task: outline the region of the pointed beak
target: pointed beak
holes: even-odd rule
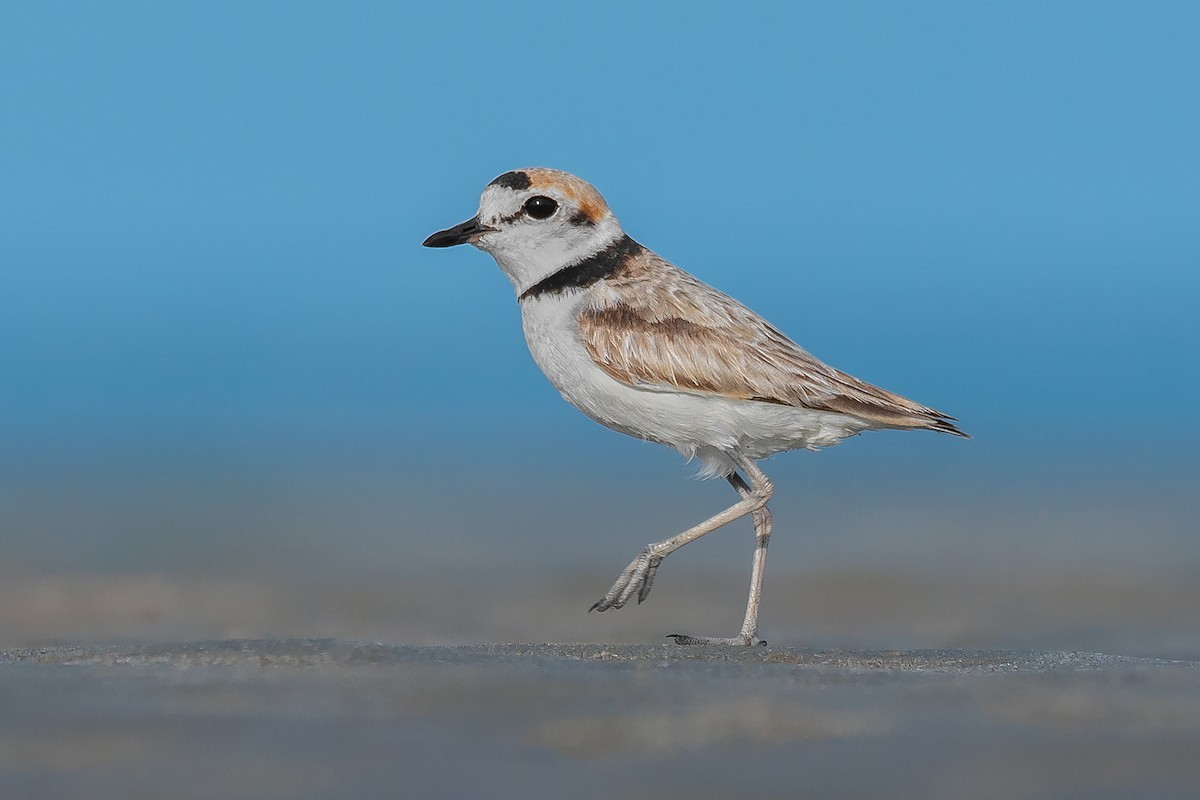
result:
[[[482,235],[495,229],[481,224],[477,216],[450,228],[433,234],[423,242],[423,246],[437,248],[454,246],[466,243],[475,244]]]

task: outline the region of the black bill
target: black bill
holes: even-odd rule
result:
[[[474,244],[482,234],[495,230],[480,223],[478,216],[448,229],[432,234],[423,242],[423,246],[430,247],[448,247],[466,243]]]

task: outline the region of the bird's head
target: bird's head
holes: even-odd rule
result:
[[[513,283],[518,293],[539,280],[602,250],[624,235],[619,223],[598,191],[582,179],[562,171],[546,168],[528,168],[504,173],[487,185],[482,194],[478,213],[472,219],[429,236],[423,244],[428,247],[447,247],[466,243],[490,253]]]

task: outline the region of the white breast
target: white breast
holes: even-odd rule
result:
[[[615,380],[594,363],[578,332],[577,315],[588,294],[583,290],[538,296],[522,302],[522,321],[527,344],[536,363],[565,399],[593,420],[630,436],[660,442],[701,461],[701,473],[707,476],[725,474],[734,468],[730,455],[739,454],[756,460],[786,450],[829,446],[868,427],[868,423],[846,415],[760,402],[739,400],[711,394],[689,393],[662,387],[634,387]]]

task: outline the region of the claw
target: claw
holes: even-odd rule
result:
[[[689,635],[673,633],[666,636],[666,638],[674,639],[674,643],[678,645],[685,645],[702,644],[703,642]]]
[[[648,547],[624,569],[619,577],[603,598],[591,607],[588,611],[596,610],[602,612],[612,608],[621,608],[636,594],[639,605],[647,598],[657,571],[664,557],[660,555],[652,555],[652,548]]]

